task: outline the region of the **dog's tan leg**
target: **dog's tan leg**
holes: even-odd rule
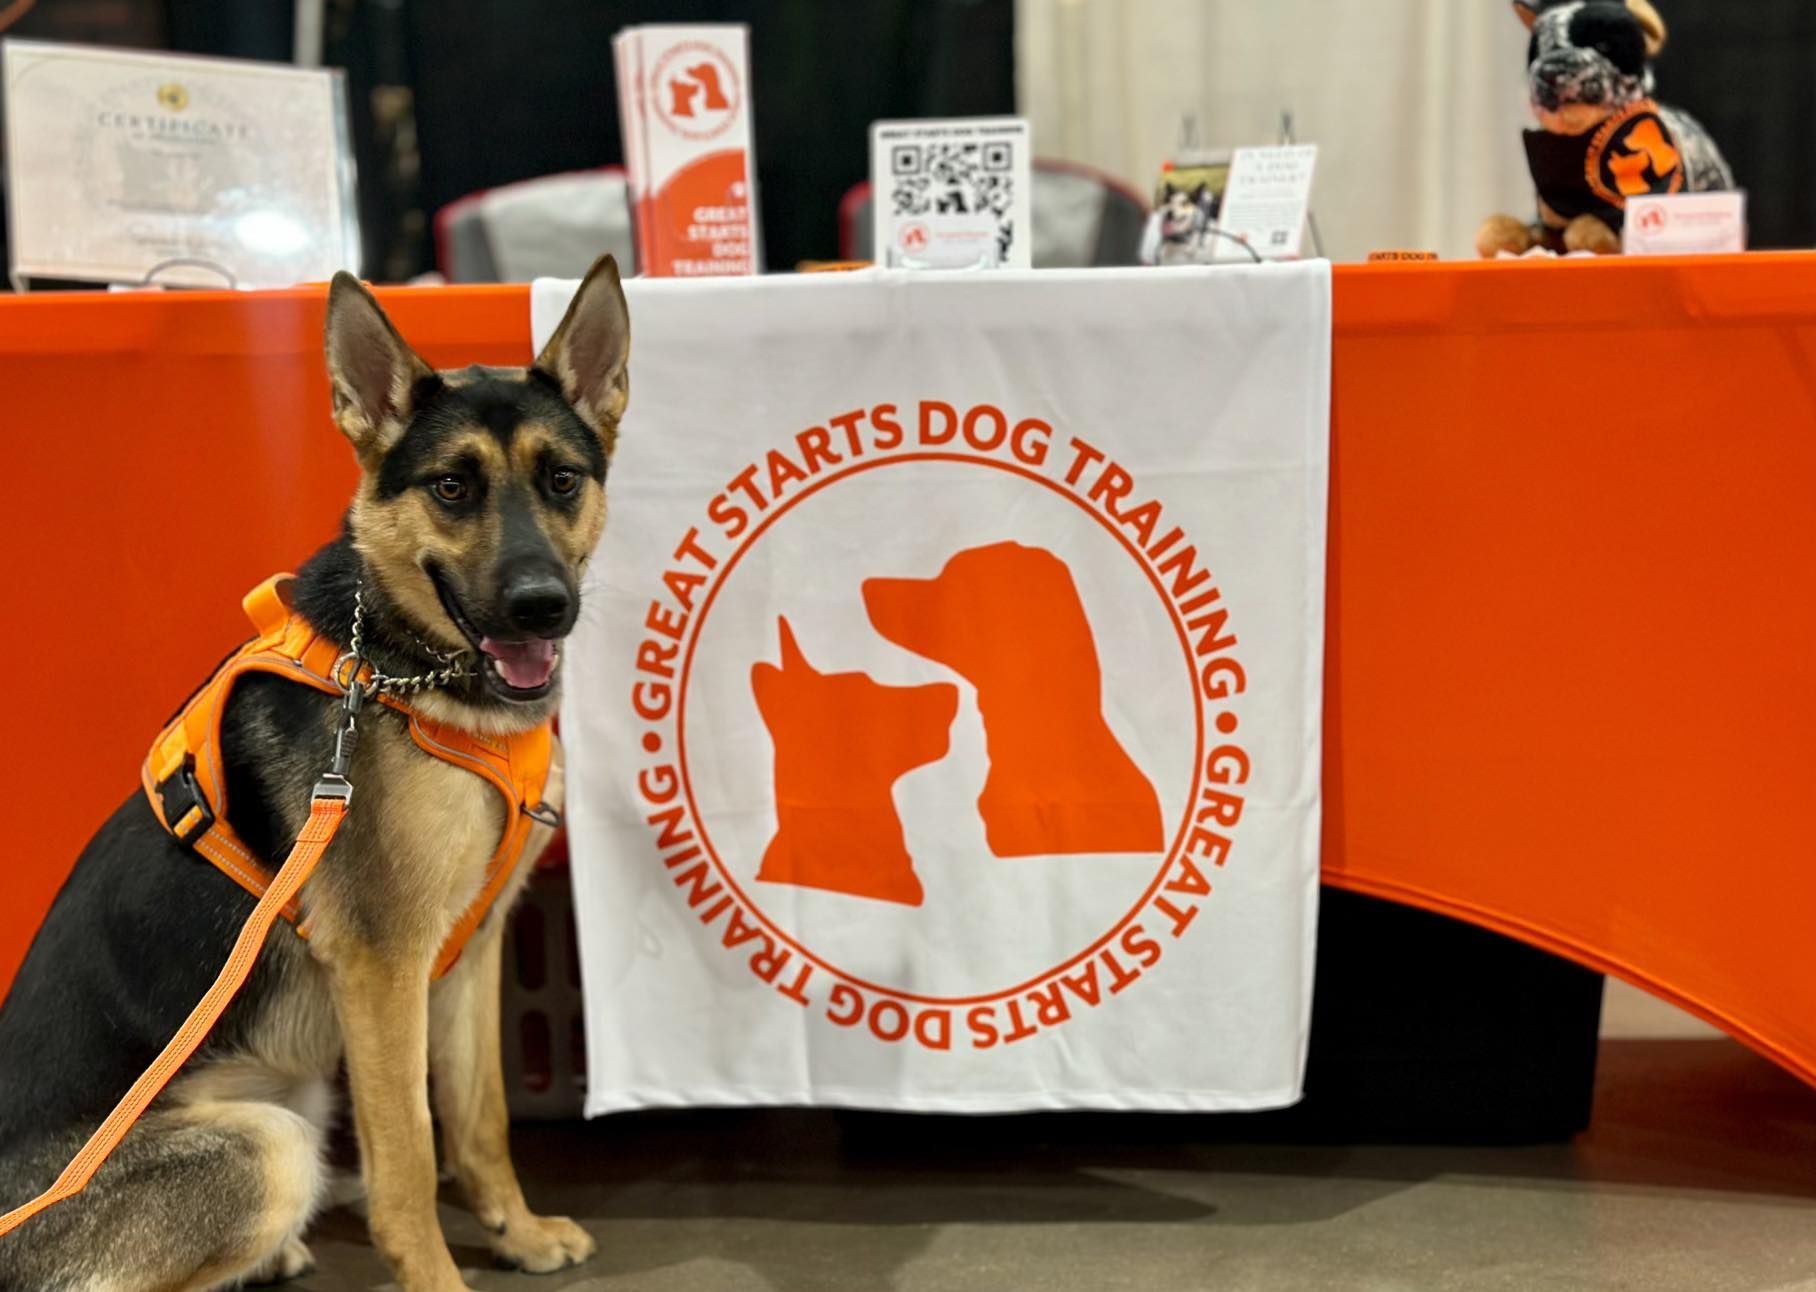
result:
[[[369,949],[346,948],[329,963],[332,989],[343,1032],[353,1110],[361,1152],[371,1235],[405,1292],[465,1292],[466,1286],[447,1248],[436,1209],[437,1186],[432,1125],[427,1095],[428,965],[415,956],[382,955]]]
[[[500,1043],[500,963],[503,938],[494,926],[468,947],[456,969],[432,990],[430,1050],[431,1074],[447,1162],[501,1261],[533,1273],[551,1272],[580,1262],[595,1252],[594,1239],[567,1217],[537,1217],[527,1206],[509,1154],[508,1117]]]
[[[199,1292],[220,1286],[238,1287],[247,1273],[263,1266],[273,1252],[293,1247],[319,1201],[323,1175],[319,1130],[292,1110],[271,1103],[211,1100],[155,1110],[134,1127],[85,1191],[38,1216],[0,1242],[0,1289],[12,1292],[76,1289],[116,1292]],[[41,1161],[29,1162],[31,1178],[48,1182],[80,1140],[54,1140]]]

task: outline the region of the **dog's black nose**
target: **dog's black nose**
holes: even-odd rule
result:
[[[511,629],[530,636],[554,636],[572,627],[574,600],[565,580],[558,573],[545,569],[533,569],[514,574],[505,584],[502,601],[503,613]]]

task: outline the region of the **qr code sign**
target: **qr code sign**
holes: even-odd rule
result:
[[[891,168],[895,179],[893,213],[897,216],[939,214],[1009,213],[1013,199],[1012,146],[1006,143],[950,143],[900,144],[891,148]]]
[[[871,139],[871,171],[874,182],[871,228],[878,261],[890,267],[921,269],[1030,268],[1032,247],[1030,144],[1027,122],[1015,118],[873,123]]]

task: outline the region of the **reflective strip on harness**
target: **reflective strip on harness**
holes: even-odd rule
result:
[[[199,1046],[243,986],[281,909],[294,904],[294,895],[313,872],[344,817],[346,806],[342,800],[315,798],[310,815],[291,852],[240,931],[228,959],[216,979],[154,1061],[138,1079],[45,1192],[0,1217],[0,1238],[46,1209],[82,1191],[121,1140]]]

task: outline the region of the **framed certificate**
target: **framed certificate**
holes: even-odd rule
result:
[[[326,279],[340,268],[358,269],[358,235],[344,85],[339,72],[263,63],[9,40],[0,49],[6,104],[7,190],[13,281],[22,288],[31,278],[208,287],[263,287]]]

